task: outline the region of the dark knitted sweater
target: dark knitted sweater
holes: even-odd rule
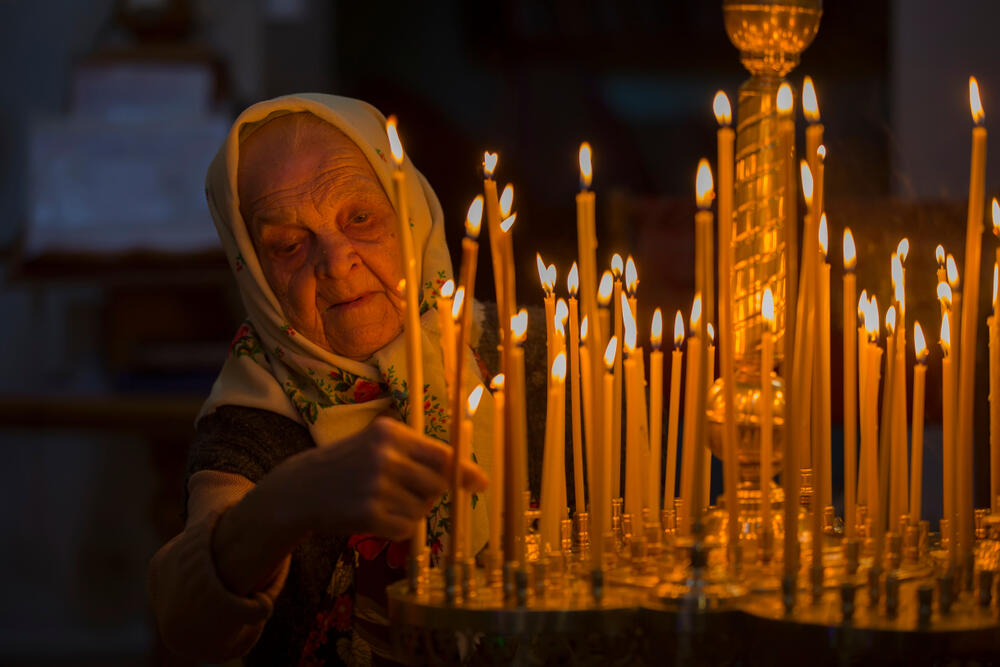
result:
[[[188,476],[200,470],[211,470],[239,474],[256,483],[286,458],[315,446],[306,427],[281,415],[263,410],[237,406],[223,406],[199,421],[189,456]],[[348,535],[313,533],[294,549],[287,579],[281,592],[275,601],[274,612],[257,643],[246,658],[247,665],[285,665],[298,664],[307,641],[316,642],[309,632],[330,604],[326,592],[339,559],[348,551]],[[533,308],[529,318],[529,333],[525,349],[529,443],[529,480],[534,498],[538,498],[544,433],[546,360],[544,312]],[[482,337],[476,351],[489,373],[496,372],[498,365],[496,311],[492,304],[487,304]],[[324,651],[325,664],[338,664],[337,651]],[[567,484],[571,498],[573,477],[569,474]]]

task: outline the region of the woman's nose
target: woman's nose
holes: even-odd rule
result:
[[[349,238],[338,231],[329,232],[318,236],[316,245],[318,253],[315,263],[318,277],[341,278],[346,278],[354,267],[360,264],[360,258]]]

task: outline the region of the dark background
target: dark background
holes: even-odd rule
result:
[[[158,653],[145,598],[145,568],[152,551],[179,529],[185,449],[194,414],[210,386],[242,311],[223,262],[212,248],[179,257],[163,253],[24,252],[33,203],[48,196],[45,185],[31,182],[31,146],[43,122],[61,123],[78,112],[71,91],[80,67],[95,63],[195,61],[217,73],[213,112],[230,119],[249,103],[277,95],[310,90],[359,97],[398,117],[407,149],[442,201],[453,249],[468,202],[481,188],[478,171],[483,149],[499,151],[498,181],[516,184],[518,288],[522,303],[540,302],[534,253],[557,265],[561,287],[575,251],[574,204],[579,142],[594,145],[601,265],[616,251],[634,253],[640,272],[640,324],[644,331],[654,306],[662,307],[668,324],[675,309],[689,309],[693,279],[693,181],[697,160],[716,155],[711,98],[720,87],[733,98],[746,75],[723,30],[721,3],[698,0],[603,2],[530,1],[393,3],[296,0],[149,2],[0,0],[0,472],[0,570],[7,574],[0,598],[0,661],[4,664],[146,664]],[[860,250],[859,283],[888,303],[888,255],[904,233],[912,241],[908,273],[912,318],[922,319],[929,341],[937,340],[933,247],[941,241],[963,265],[969,142],[968,75],[978,75],[987,116],[1000,105],[1000,69],[991,46],[1000,8],[980,2],[838,0],[827,4],[819,34],[790,80],[798,87],[805,73],[816,81],[830,155],[826,175],[832,258],[834,422],[840,420],[840,240],[844,225],[852,225]],[[933,349],[928,374],[924,516],[935,520],[940,512],[940,354]],[[985,398],[977,401],[977,500],[986,503]],[[483,250],[477,295],[492,296],[488,254]],[[986,313],[987,274],[996,241],[985,236],[982,285]],[[997,192],[997,170],[987,170],[987,196]],[[979,364],[979,397],[985,397],[986,364]],[[136,195],[123,183],[120,203]],[[836,426],[833,459],[841,457]],[[151,22],[137,9],[154,7]],[[200,224],[212,225],[204,207]],[[189,164],[200,175],[207,164]]]

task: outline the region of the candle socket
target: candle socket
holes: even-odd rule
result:
[[[574,547],[579,559],[583,561],[588,559],[591,546],[589,532],[590,520],[588,512],[578,512],[574,518],[574,526],[575,530],[574,537]]]
[[[574,522],[570,519],[564,519],[560,521],[560,547],[564,561],[568,561],[572,556],[574,545]]]
[[[897,616],[899,603],[899,588],[900,584],[898,572],[891,571],[886,574],[886,616],[893,619]]]
[[[595,605],[600,606],[603,598],[604,586],[604,575],[603,570],[597,569],[591,571],[591,589],[595,604]]]
[[[518,567],[514,573],[514,586],[515,600],[518,607],[523,607],[527,606],[528,594],[528,571],[522,567]]]
[[[840,588],[842,622],[847,625],[852,621],[855,610],[855,596],[856,590],[854,584],[850,582],[842,582]]]
[[[938,588],[939,610],[942,615],[946,615],[950,613],[954,598],[954,587],[955,581],[953,571],[949,569],[937,578]]]
[[[620,543],[622,536],[622,524],[623,506],[624,502],[622,498],[616,498],[612,500],[611,527],[611,531],[615,537],[615,541]]]
[[[854,577],[858,570],[861,541],[857,538],[849,538],[844,542],[845,556],[845,566],[847,575]]]
[[[794,611],[797,593],[797,578],[796,574],[784,574],[781,580],[781,588],[783,605],[786,615],[790,615]]]
[[[950,522],[947,518],[942,518],[939,525],[940,535],[940,545],[943,550],[950,551],[951,547],[951,529]]]
[[[993,575],[993,571],[984,569],[979,571],[977,582],[977,596],[978,604],[982,607],[986,607],[990,606],[992,599]]]
[[[444,575],[444,584],[445,602],[449,605],[454,605],[458,599],[458,591],[457,587],[458,565],[449,565],[444,568],[443,577]]]
[[[902,539],[899,533],[889,532],[886,536],[888,547],[887,561],[889,570],[896,570],[900,567],[902,560]]]
[[[549,563],[547,558],[540,558],[532,564],[534,577],[534,594],[536,600],[542,600],[545,596],[549,573]]]
[[[867,571],[867,587],[869,603],[869,608],[877,608],[880,600],[880,589],[881,569],[874,566]]]
[[[916,564],[919,560],[920,556],[919,543],[919,527],[911,524],[905,527],[905,535],[903,543],[903,554],[905,561],[909,564]]]
[[[819,564],[814,564],[810,570],[810,575],[811,591],[813,604],[817,604],[821,601],[823,593],[824,571],[822,564],[820,554],[820,559]]]
[[[769,564],[773,557],[774,533],[771,526],[761,525],[759,533],[759,561],[764,565]]]
[[[812,512],[814,490],[812,484],[812,472],[811,468],[804,468],[800,470],[800,488],[799,503],[808,516]]]
[[[619,551],[623,553],[629,553],[630,548],[633,541],[632,515],[629,513],[622,514],[619,535]]]
[[[421,550],[420,554],[416,556],[410,556],[407,562],[407,573],[410,594],[418,595],[422,594],[426,568],[427,558],[426,550]]]
[[[823,527],[824,535],[832,537],[836,536],[837,532],[837,521],[834,506],[826,506],[823,511]]]
[[[461,584],[463,601],[469,602],[476,594],[476,581],[475,581],[476,567],[475,558],[467,558],[461,564]]]
[[[923,628],[929,626],[932,615],[933,605],[934,588],[932,584],[921,584],[917,590],[918,612],[918,625]]]
[[[977,508],[974,512],[974,523],[975,529],[974,533],[975,539],[980,540],[985,539],[987,535],[985,519],[989,515],[990,510],[986,508]]]
[[[926,560],[929,556],[930,542],[929,537],[930,533],[929,528],[929,521],[925,520],[921,520],[918,524],[918,556],[920,561]]]

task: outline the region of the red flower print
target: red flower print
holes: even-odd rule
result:
[[[353,599],[349,594],[345,593],[337,598],[334,603],[332,610],[332,625],[339,631],[346,631],[350,629],[353,610]]]
[[[230,344],[230,352],[240,340],[251,335],[251,329],[249,324],[245,323],[240,326]]]
[[[360,555],[367,560],[374,560],[388,544],[388,540],[378,538],[371,534],[360,534],[351,536],[348,542],[348,548],[352,548]]]
[[[438,556],[441,552],[443,548],[442,542],[439,537],[435,537],[432,541],[430,545],[431,551],[433,556]]]
[[[378,398],[381,393],[381,389],[378,384],[365,380],[359,378],[354,387],[354,400],[359,403],[366,402]]]

